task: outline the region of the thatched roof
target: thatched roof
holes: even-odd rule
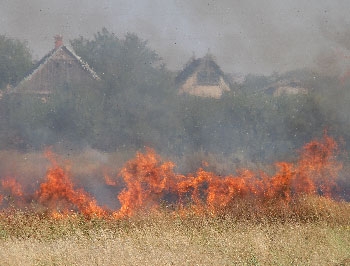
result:
[[[58,48],[56,48],[52,50],[47,54],[39,61],[36,64],[26,76],[20,83],[26,80],[30,80],[33,75],[43,67],[44,67],[47,62],[57,53],[62,49],[63,50],[71,56],[79,63],[82,68],[90,74],[92,78],[96,80],[100,80],[100,78],[94,70],[84,61],[70,48],[64,45],[63,45]]]
[[[197,96],[203,97],[207,97],[220,98],[225,91],[230,91],[231,84],[228,78],[220,68],[214,59],[212,55],[208,54],[205,57],[197,59],[193,58],[188,62],[184,68],[178,75],[175,79],[176,84],[179,88],[179,94],[185,93]]]
[[[27,82],[32,80],[35,75],[48,65],[48,64],[51,60],[55,60],[55,59],[60,53],[64,53],[65,54],[72,60],[76,62],[78,66],[80,66],[82,70],[88,74],[92,79],[96,80],[100,80],[100,78],[94,70],[84,61],[70,48],[64,45],[60,45],[62,46],[56,47],[53,49],[40,60],[35,65],[25,77],[25,78],[16,85],[13,90],[10,91],[13,93],[20,92],[24,92],[22,88],[26,86]]]
[[[218,77],[223,77],[226,83],[230,83],[228,79],[224,73],[215,61],[211,54],[208,54],[202,58],[193,58],[187,63],[183,69],[177,76],[175,79],[176,84],[180,85],[182,84],[197,71],[204,74],[203,77],[199,76],[199,82],[201,82],[205,85],[216,85],[218,82]]]

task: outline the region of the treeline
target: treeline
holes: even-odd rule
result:
[[[5,93],[7,84],[14,85],[22,79],[31,66],[31,56],[25,43],[2,36],[0,38],[0,57],[2,61],[0,72],[0,82],[3,92],[0,104],[1,116],[0,149],[8,149],[12,148],[25,150],[38,149],[51,145],[64,145],[68,148],[76,149],[88,146],[104,151],[133,150],[151,147],[163,154],[180,156],[193,153],[212,154],[228,157],[237,162],[252,161],[273,161],[295,155],[294,151],[312,138],[322,135],[325,128],[332,135],[344,139],[346,143],[350,143],[350,112],[348,104],[350,98],[349,83],[340,83],[336,77],[321,76],[311,71],[303,70],[281,74],[275,73],[269,77],[248,75],[244,83],[233,85],[231,92],[225,94],[221,99],[203,98],[187,95],[179,95],[174,80],[177,73],[168,70],[159,55],[135,34],[126,34],[122,39],[107,30],[103,29],[90,39],[81,37],[71,41],[71,45],[79,56],[90,64],[102,80],[85,84],[67,84],[56,89],[54,93],[44,100],[37,96],[28,94],[18,95]],[[297,79],[310,90],[308,95],[285,95],[278,97],[266,94],[263,89],[269,84],[279,80],[292,78]]]

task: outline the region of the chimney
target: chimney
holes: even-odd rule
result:
[[[55,49],[57,49],[63,45],[63,37],[61,35],[57,35],[54,37],[55,41]]]

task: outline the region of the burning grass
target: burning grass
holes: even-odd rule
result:
[[[46,157],[50,162],[45,178],[31,181],[31,192],[13,177],[5,177],[1,179],[0,198],[3,210],[9,207],[20,209],[26,208],[36,212],[44,211],[57,218],[70,215],[74,213],[81,214],[88,218],[100,217],[118,219],[129,218],[140,213],[162,212],[165,208],[171,216],[182,215],[180,216],[194,215],[206,217],[212,217],[228,215],[244,219],[262,220],[266,219],[293,220],[312,220],[320,215],[308,215],[313,211],[323,212],[323,206],[334,204],[341,205],[341,196],[349,192],[337,186],[337,180],[343,164],[337,160],[338,150],[338,145],[332,138],[325,134],[323,139],[311,141],[301,149],[299,158],[293,163],[287,162],[276,162],[276,171],[272,175],[262,171],[252,171],[248,169],[238,170],[236,174],[221,176],[200,167],[194,174],[183,175],[174,171],[175,163],[164,161],[152,149],[147,149],[145,153],[137,153],[134,158],[125,163],[117,177],[106,174],[100,180],[103,186],[99,194],[106,192],[114,193],[114,201],[121,207],[114,209],[101,205],[96,198],[84,189],[84,179],[80,179],[80,186],[74,184],[70,171],[70,163],[60,162],[58,157],[50,151],[46,151]],[[319,210],[305,208],[305,199],[318,198]]]
[[[337,143],[326,134],[323,139],[310,142],[301,149],[299,157],[295,162],[280,162],[276,164],[276,172],[271,174],[261,171],[239,170],[236,174],[221,176],[201,168],[194,173],[185,175],[174,172],[175,163],[163,161],[151,148],[137,155],[123,166],[118,176],[106,174],[106,168],[101,171],[105,175],[100,177],[101,188],[100,193],[109,193],[114,195],[111,200],[118,203],[118,208],[107,207],[100,203],[96,194],[89,192],[88,179],[73,177],[71,164],[63,161],[49,150],[46,155],[50,162],[44,178],[26,180],[13,178],[11,173],[1,179],[0,246],[0,260],[9,265],[23,265],[30,261],[34,264],[43,265],[47,264],[68,265],[80,264],[83,260],[85,265],[108,265],[112,262],[121,265],[162,265],[166,264],[185,265],[199,264],[204,265],[223,265],[227,264],[250,265],[277,265],[296,264],[325,265],[346,262],[350,253],[350,204],[341,198],[349,192],[337,185],[343,164],[337,159],[339,153]],[[99,175],[95,167],[94,174]]]

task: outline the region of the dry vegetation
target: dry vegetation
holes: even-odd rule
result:
[[[104,174],[116,174],[118,168],[126,154],[103,154],[90,149],[78,154],[67,153],[59,162],[63,164],[62,169],[51,153],[48,157],[50,163],[39,153],[25,154],[7,151],[0,152],[0,172],[5,174],[1,184],[2,208],[0,212],[0,265],[350,265],[350,203],[342,200],[333,181],[341,167],[335,156],[333,140],[325,136],[324,141],[307,143],[299,160],[294,164],[283,163],[285,171],[259,179],[253,176],[221,177],[201,169],[193,176],[182,176],[172,172],[172,163],[163,161],[153,152],[139,153],[125,164],[120,174],[124,179],[111,179],[110,185],[104,178]],[[107,193],[119,206],[105,207],[101,199],[108,201]],[[170,200],[173,195],[180,195],[178,199]],[[42,166],[49,166],[45,174]],[[169,181],[169,186],[159,187]],[[312,190],[307,190],[307,185],[311,186]],[[121,191],[123,183],[125,188]]]
[[[88,219],[76,214],[60,219],[49,218],[46,213],[36,213],[29,211],[8,210],[0,215],[0,257],[1,265],[349,265],[350,255],[350,203],[337,203],[328,199],[308,197],[299,205],[303,208],[302,217],[291,216],[287,219],[268,217],[252,218],[248,211],[241,210],[242,216],[234,217],[229,215],[218,217],[198,217],[189,215],[182,217],[164,212],[140,215],[127,219]],[[247,208],[242,204],[241,208]]]

